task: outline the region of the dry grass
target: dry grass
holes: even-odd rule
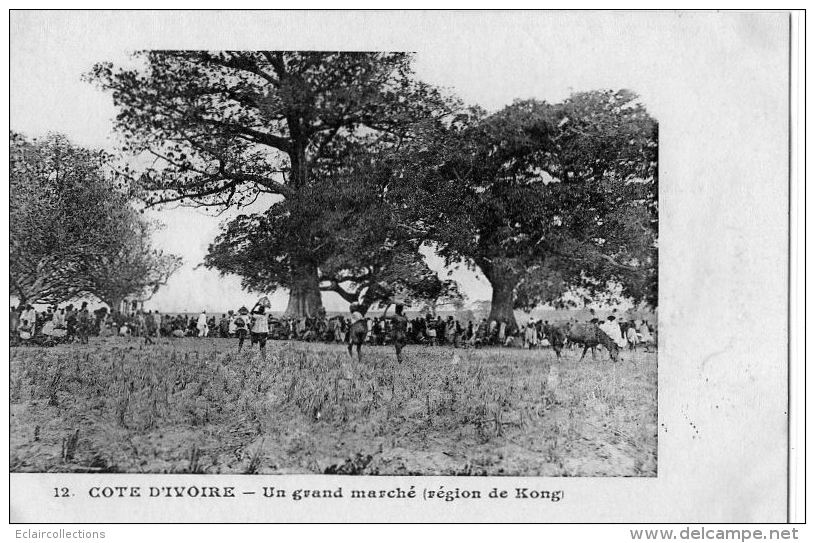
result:
[[[604,351],[595,361],[576,362],[580,352],[568,352],[560,363],[549,350],[531,352],[514,349],[457,350],[408,346],[401,366],[390,347],[366,348],[362,364],[349,360],[342,346],[270,341],[265,362],[254,352],[235,353],[235,341],[182,339],[150,346],[115,338],[94,340],[89,346],[61,346],[49,349],[19,348],[11,352],[11,470],[21,472],[67,471],[82,472],[209,473],[305,473],[594,476],[656,476],[656,354],[625,353],[621,364],[612,364]]]

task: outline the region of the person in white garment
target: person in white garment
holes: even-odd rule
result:
[[[206,337],[208,332],[207,315],[204,309],[199,316],[197,321],[198,337]]]
[[[621,329],[614,316],[610,315],[599,327],[616,343],[618,347],[623,348],[628,344],[622,335]]]
[[[266,354],[266,345],[269,331],[268,318],[266,311],[266,302],[265,296],[254,306],[251,312],[252,322],[250,330],[251,334],[250,340],[252,345],[258,342],[261,355],[265,360]]]
[[[53,321],[55,329],[66,329],[66,322],[65,309],[60,307],[54,314]]]
[[[645,320],[641,320],[638,324],[637,331],[640,337],[641,342],[645,343],[649,343],[653,341],[653,338],[650,331],[648,326]]]
[[[34,336],[36,328],[37,313],[31,304],[28,304],[20,316],[20,331],[31,335],[24,339],[29,339]]]
[[[532,349],[536,347],[538,342],[537,333],[537,329],[534,320],[530,319],[530,321],[528,322],[524,332],[524,348]]]
[[[228,333],[229,337],[235,337],[237,331],[236,320],[237,318],[233,310],[228,310]],[[247,312],[248,314],[248,309]]]

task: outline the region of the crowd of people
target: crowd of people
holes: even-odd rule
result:
[[[87,302],[83,302],[78,308],[71,304],[61,308],[54,306],[48,307],[45,311],[37,312],[33,306],[29,304],[17,308],[11,307],[9,321],[12,340],[23,341],[34,341],[38,338],[51,338],[56,341],[60,340],[87,343],[89,336],[95,335],[97,329],[95,325],[98,315],[89,311]]]
[[[239,351],[247,338],[264,350],[267,339],[317,342],[348,343],[350,326],[361,319],[367,327],[366,344],[383,345],[394,343],[394,315],[364,316],[353,306],[350,315],[327,316],[324,312],[316,317],[289,318],[270,315],[268,298],[261,298],[250,311],[245,306],[215,316],[203,311],[199,315],[167,314],[151,311],[136,311],[129,314],[110,312],[105,308],[89,311],[87,301],[76,307],[71,304],[61,308],[54,306],[38,313],[31,305],[11,309],[10,324],[13,338],[19,341],[74,342],[87,343],[89,335],[142,337],[146,344],[160,337],[236,338]],[[444,317],[428,313],[400,320],[398,334],[404,344],[443,345],[455,347],[505,346],[531,349],[549,346],[547,338],[554,325],[542,319],[530,319],[519,327],[495,320],[469,320],[465,323],[451,315]],[[655,331],[646,321],[629,319],[620,322],[612,316],[601,322],[596,318],[591,319],[622,348],[635,348],[641,344],[653,344]]]

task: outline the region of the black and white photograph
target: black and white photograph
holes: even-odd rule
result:
[[[741,418],[734,398],[683,392],[682,367],[700,381],[717,378],[736,349],[766,349],[775,369],[761,374],[768,410],[753,422],[779,431],[763,435],[786,447],[786,326],[767,332],[761,346],[744,345],[735,334],[719,342],[722,329],[744,323],[742,302],[717,314],[724,292],[708,296],[720,272],[693,263],[717,253],[724,272],[745,238],[726,217],[754,218],[769,238],[787,234],[740,204],[752,200],[749,182],[736,189],[732,208],[718,198],[706,157],[691,165],[681,154],[688,142],[717,133],[706,113],[677,107],[682,100],[719,103],[721,96],[662,72],[673,64],[703,77],[724,42],[736,78],[753,71],[752,58],[785,74],[760,95],[752,120],[787,137],[788,15],[640,12],[202,12],[13,11],[10,16],[9,239],[9,468],[12,475],[71,477],[74,486],[107,475],[156,476],[171,485],[192,474],[217,486],[222,476],[257,476],[259,495],[290,475],[341,476],[346,485],[404,475],[414,486],[438,476],[448,488],[520,478],[541,483],[534,492],[554,506],[572,478],[603,485],[660,483],[681,473],[671,467],[728,424],[702,422],[693,409]],[[787,225],[787,169],[776,185],[767,179],[763,210],[781,225]],[[786,253],[779,253],[777,274],[763,296],[784,295]],[[786,457],[768,451],[766,475],[782,480]],[[783,167],[788,140],[777,139],[766,151]],[[312,37],[324,23],[329,40],[284,38],[303,28]],[[340,32],[340,18],[355,29],[377,27],[372,36]],[[222,15],[227,32],[212,35],[207,26]],[[753,257],[726,281],[745,281]],[[703,84],[730,88],[727,71]],[[742,518],[726,508],[710,511],[714,518]],[[689,51],[666,52],[666,43],[688,43]],[[51,501],[70,492],[47,484]],[[749,132],[735,124],[726,127],[735,139]],[[691,447],[664,445],[681,436]],[[723,108],[745,106],[735,95]],[[702,356],[680,354],[705,345]],[[686,219],[680,201],[699,217]]]

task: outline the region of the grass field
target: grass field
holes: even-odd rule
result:
[[[178,339],[144,347],[136,339],[94,338],[88,346],[68,345],[45,349],[24,347],[12,349],[10,360],[11,433],[10,468],[12,472],[250,473],[320,473],[401,475],[656,476],[657,460],[657,354],[624,352],[621,364],[611,363],[605,350],[578,363],[580,350],[568,351],[559,363],[550,350],[491,349],[471,350],[407,346],[403,363],[397,364],[392,347],[365,348],[362,365],[349,359],[342,346],[270,341],[266,361],[255,351],[236,354],[236,341],[220,339]]]

